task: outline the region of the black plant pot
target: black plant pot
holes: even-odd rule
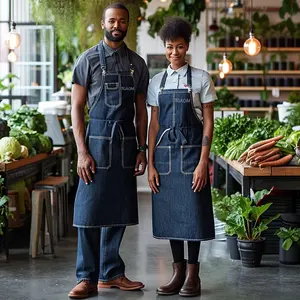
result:
[[[233,260],[240,260],[240,253],[238,249],[237,240],[237,236],[226,236],[227,240],[226,239],[227,245],[227,249],[228,249],[230,254],[230,258]]]
[[[282,247],[282,245],[284,241],[283,239],[280,239],[279,252],[279,259],[281,264],[300,264],[300,246],[294,242],[288,251],[284,250]]]
[[[259,267],[260,265],[261,260],[264,247],[264,244],[265,238],[261,238],[260,240],[239,240],[238,238],[238,246],[240,253],[242,262],[242,266],[250,268]]]

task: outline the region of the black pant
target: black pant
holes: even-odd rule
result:
[[[185,261],[184,260],[184,241],[178,240],[170,240],[170,242],[174,263]],[[187,242],[188,246],[188,263],[190,264],[194,264],[198,263],[198,259],[200,250],[200,241],[189,241]]]

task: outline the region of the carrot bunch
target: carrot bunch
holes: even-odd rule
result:
[[[280,166],[285,165],[294,157],[291,154],[281,157],[280,149],[275,146],[276,142],[284,137],[281,135],[276,137],[261,141],[258,142],[252,145],[239,157],[238,162],[247,164],[253,167],[258,167],[262,168],[272,166]]]

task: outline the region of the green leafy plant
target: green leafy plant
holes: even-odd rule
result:
[[[290,93],[289,93],[288,97],[287,101],[288,99],[288,102],[295,104],[296,103],[300,103],[300,92],[295,91]]]
[[[290,113],[285,119],[289,125],[290,124],[292,126],[296,126],[300,124],[300,103],[297,103],[296,106],[292,106],[289,110]]]
[[[0,92],[1,92],[8,89],[11,89],[16,85],[12,83],[7,84],[9,85],[4,84],[5,79],[6,80],[9,80],[14,78],[18,78],[17,76],[11,73],[10,73],[5,76],[1,78],[0,79]]]
[[[0,235],[3,235],[3,230],[6,226],[8,218],[12,216],[11,212],[9,211],[8,202],[11,199],[6,195],[4,195],[4,177],[3,179],[0,175]]]
[[[201,12],[205,11],[206,5],[206,0],[172,0],[170,6],[167,8],[159,7],[153,15],[149,16],[147,20],[150,24],[148,32],[150,36],[154,38],[164,24],[167,17],[175,16],[179,16],[183,17],[191,23],[194,31],[196,35],[199,35],[199,30],[197,26],[199,22],[201,17]]]
[[[287,251],[288,251],[293,244],[294,243],[300,245],[300,228],[288,228],[280,227],[275,233],[279,238],[283,239],[283,241],[282,248]]]
[[[268,229],[268,226],[266,226],[281,215],[278,214],[267,219],[261,219],[262,215],[268,210],[272,203],[262,204],[263,199],[272,192],[273,188],[270,190],[265,190],[258,191],[250,197],[239,196],[239,202],[236,210],[232,211],[230,215],[227,217],[226,222],[232,229],[232,233],[236,234],[240,240],[260,240],[262,232]]]
[[[37,109],[32,109],[25,105],[22,105],[16,112],[12,114],[8,117],[8,125],[11,127],[16,127],[25,126],[30,129],[42,134],[47,131],[47,127],[44,115],[37,111]]]
[[[226,86],[218,90],[217,91],[217,99],[215,102],[215,109],[217,110],[222,107],[234,107],[238,109],[240,107],[238,103],[239,98],[234,94],[228,90],[228,89]]]

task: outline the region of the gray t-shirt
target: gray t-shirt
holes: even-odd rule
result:
[[[134,72],[133,76],[136,94],[142,94],[147,95],[147,90],[149,82],[149,72],[145,62],[138,54],[128,48],[129,56],[127,53],[124,42],[121,47],[117,49],[113,49],[103,42],[107,68],[107,72],[130,71],[130,62],[133,66]],[[102,72],[100,64],[99,49],[99,44],[82,53],[77,60],[73,72],[72,83],[80,85],[88,89],[88,105],[90,108],[94,98],[99,96],[100,89],[102,82]],[[131,61],[128,60],[128,56]]]

